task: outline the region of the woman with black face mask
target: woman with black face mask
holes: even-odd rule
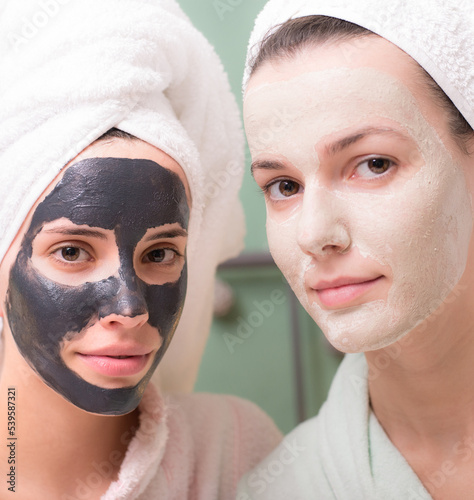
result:
[[[237,194],[243,170],[243,145],[237,108],[218,58],[206,40],[196,31],[174,1],[116,0],[69,2],[27,2],[8,2],[1,15],[0,166],[0,311],[3,321],[0,387],[0,434],[2,438],[0,498],[14,491],[21,499],[232,499],[240,476],[259,461],[279,441],[279,433],[269,418],[253,405],[233,397],[205,395],[162,396],[151,378],[176,334],[177,347],[170,355],[174,361],[162,377],[185,390],[192,384],[210,324],[214,274],[218,263],[236,254],[241,248],[243,221]],[[217,186],[214,178],[225,173],[233,182]]]

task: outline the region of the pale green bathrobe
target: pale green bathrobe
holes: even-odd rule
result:
[[[368,385],[368,368],[363,354],[350,354],[345,357],[332,384],[328,399],[317,416],[300,425],[286,437],[278,448],[240,482],[237,500],[425,500],[432,498],[404,458],[390,441],[369,406]]]

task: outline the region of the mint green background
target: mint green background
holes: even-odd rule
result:
[[[224,318],[214,320],[195,389],[199,391],[234,394],[252,400],[270,414],[283,432],[289,432],[298,422],[294,358],[290,319],[290,292],[278,269],[274,267],[257,267],[248,269],[221,270],[218,277],[231,286],[235,297],[234,309]],[[178,0],[183,9],[214,46],[223,63],[240,106],[241,104],[241,82],[248,39],[256,16],[266,2],[263,0]],[[315,414],[326,397],[329,386],[341,356],[330,348],[320,331],[309,316],[300,307],[298,315],[301,333],[301,350],[304,395],[305,419]],[[241,194],[247,222],[246,252],[268,252],[265,230],[265,207],[263,197],[247,169]],[[272,301],[272,297],[280,297],[277,304]],[[250,156],[247,150],[247,162],[249,168]]]

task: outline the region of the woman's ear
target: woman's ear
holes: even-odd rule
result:
[[[471,157],[473,165],[474,163],[474,130],[470,137],[467,141],[466,145],[467,147],[467,152],[470,157]]]
[[[5,314],[4,311],[5,307],[5,303],[6,297],[0,295],[0,321],[5,318]]]
[[[468,139],[463,141],[462,147],[462,151],[460,156],[465,175],[473,200],[473,206],[474,204],[474,131]],[[458,151],[461,151],[461,148],[458,147]]]

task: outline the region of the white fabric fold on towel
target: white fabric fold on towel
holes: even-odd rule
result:
[[[250,39],[243,85],[245,90],[249,77],[250,63],[258,52],[261,42],[267,34],[274,31],[282,23],[289,19],[312,15],[324,15],[338,18],[355,23],[376,33],[398,46],[419,63],[432,77],[449,97],[474,129],[474,2],[470,0],[431,0],[427,1],[399,0],[270,0],[258,16]]]
[[[327,400],[317,416],[303,423],[285,437],[281,445],[240,482],[238,500],[402,500],[427,500],[431,497],[407,462],[390,441],[369,407],[367,365],[363,354],[346,355],[335,377]]]
[[[167,386],[175,391],[192,389],[212,317],[214,270],[219,263],[237,254],[242,248],[244,231],[243,216],[238,197],[244,167],[244,149],[239,112],[221,63],[210,44],[193,26],[175,0],[6,0],[0,11],[0,259],[2,259],[32,205],[65,164],[108,129],[115,127],[130,133],[161,149],[175,159],[184,169],[191,188],[192,205],[188,254],[188,292],[182,318],[170,348],[161,365]]]

